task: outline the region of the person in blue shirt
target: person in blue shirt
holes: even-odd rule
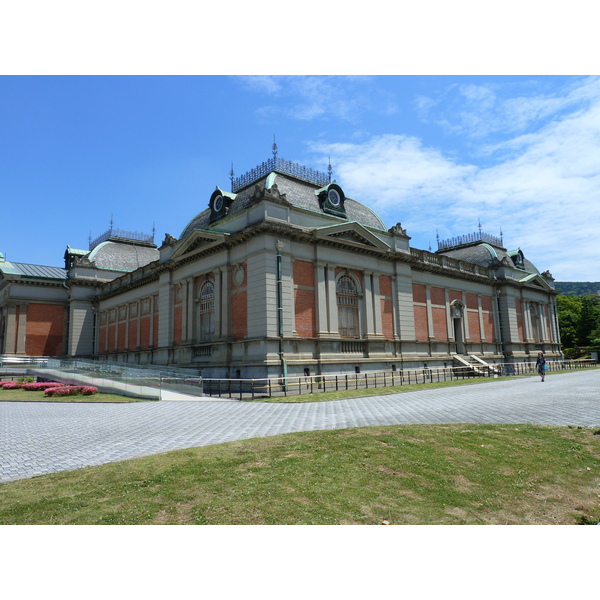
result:
[[[537,371],[538,373],[541,377],[541,381],[544,382],[545,380],[546,361],[542,352],[539,352],[538,355],[536,362]]]

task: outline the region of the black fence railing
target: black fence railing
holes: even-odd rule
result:
[[[288,377],[247,379],[218,379],[202,378],[204,396],[244,400],[250,400],[281,396],[285,397],[323,392],[342,391],[428,383],[499,376],[523,376],[537,373],[535,363],[501,363],[484,365],[480,364],[469,367],[452,367],[356,373]],[[577,361],[548,361],[548,371],[553,372],[598,367],[594,360],[579,360]]]

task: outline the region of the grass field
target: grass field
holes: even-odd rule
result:
[[[98,393],[88,396],[83,395],[59,397],[45,397],[43,391],[29,391],[20,389],[10,390],[0,389],[0,402],[4,401],[47,402],[63,402],[76,403],[81,402],[90,403],[98,402],[102,403],[111,402],[130,402],[151,401],[143,399],[123,396],[114,394]]]
[[[171,452],[149,457],[0,484],[0,524],[381,524],[382,520],[394,524],[592,524],[600,521],[600,429],[520,425],[417,425],[296,433]]]

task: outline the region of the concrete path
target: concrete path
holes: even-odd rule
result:
[[[7,481],[160,453],[165,451],[292,432],[397,424],[488,423],[524,423],[600,427],[600,368],[588,371],[550,375],[543,384],[537,376],[471,385],[319,403],[288,404],[228,402],[149,402],[125,404],[84,404],[17,402],[0,402],[0,481]]]

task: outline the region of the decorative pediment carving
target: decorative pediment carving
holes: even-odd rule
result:
[[[554,281],[554,279],[552,275],[549,270],[547,270],[543,272],[542,275],[544,278],[549,280]]]
[[[313,235],[319,239],[326,240],[346,241],[352,243],[352,245],[358,244],[385,252],[390,251],[390,246],[362,225],[355,222],[351,222],[333,226],[320,228],[313,231]]]
[[[173,236],[167,233],[166,234],[161,247],[173,246],[178,240]]]
[[[209,247],[221,242],[225,239],[228,234],[214,232],[203,230],[195,230],[186,238],[182,241],[181,245],[174,252],[171,257],[171,260],[177,259],[193,253],[205,247]]]
[[[74,266],[93,267],[97,266],[96,265],[95,261],[90,261],[87,255],[79,258],[76,258],[74,262]]]
[[[407,230],[402,227],[400,222],[398,222],[398,223],[388,230],[388,232],[394,235],[407,236]]]
[[[330,237],[338,238],[360,243],[369,246],[376,247],[373,243],[364,237],[353,231],[339,232],[341,233],[332,234]]]

